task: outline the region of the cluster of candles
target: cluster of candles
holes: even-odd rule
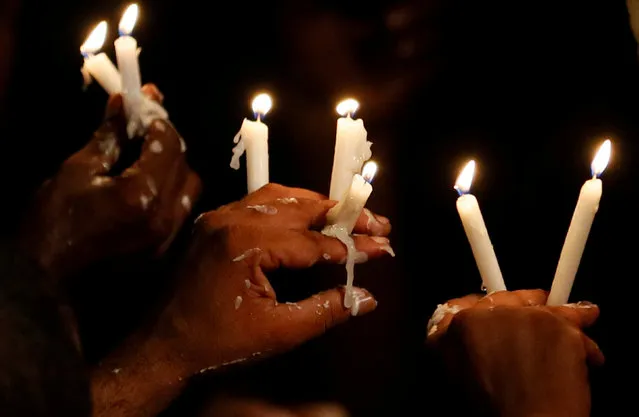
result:
[[[611,155],[611,140],[605,140],[596,154],[591,164],[591,170],[592,178],[586,181],[582,187],[564,243],[556,270],[551,289],[547,302],[548,305],[559,305],[567,303],[595,215],[598,210],[602,192],[602,182],[599,178],[607,166]],[[469,193],[475,170],[475,161],[470,160],[464,168],[457,179],[454,187],[460,195],[457,201],[457,208],[483,282],[483,287],[488,293],[507,289],[476,198]]]
[[[370,161],[372,143],[367,140],[367,132],[361,119],[352,119],[360,104],[355,99],[347,99],[338,104],[336,110],[341,117],[337,120],[336,138],[329,197],[339,203],[327,214],[328,225],[322,233],[339,238],[349,248],[346,262],[347,280],[344,303],[347,308],[357,308],[352,288],[354,277],[354,264],[357,253],[351,235],[356,222],[372,192],[372,181],[377,171],[377,163]],[[119,23],[119,36],[114,43],[117,61],[117,68],[103,51],[98,53],[105,41],[108,27],[105,21],[100,22],[79,49],[84,57],[83,73],[87,84],[94,78],[110,95],[121,93],[129,122],[127,130],[130,137],[141,134],[155,118],[168,118],[168,114],[159,104],[152,102],[141,93],[141,80],[138,59],[139,49],[136,40],[131,35],[138,16],[138,5],[132,4],[126,9]],[[592,162],[592,178],[583,185],[563,247],[547,304],[558,305],[567,302],[602,193],[602,184],[599,177],[608,164],[612,144],[606,139]],[[475,161],[470,161],[461,172],[454,187],[460,195],[457,201],[457,208],[485,288],[488,293],[507,289],[476,198],[469,193],[475,170]],[[235,139],[231,167],[238,170],[241,155],[246,153],[247,188],[250,193],[269,183],[268,127],[262,120],[272,107],[272,98],[263,92],[253,99],[252,108],[256,121],[245,119]]]
[[[357,252],[351,235],[355,225],[372,192],[372,181],[377,171],[377,163],[368,160],[373,156],[370,148],[372,143],[367,140],[367,132],[361,119],[352,119],[360,104],[354,99],[346,99],[338,104],[336,110],[342,116],[337,121],[336,138],[329,198],[338,202],[327,214],[327,225],[323,231],[326,235],[336,237],[347,247],[347,256],[346,263],[347,279],[344,302],[345,307],[352,308],[353,314],[357,314],[357,303],[353,292],[354,268]],[[267,93],[257,94],[253,100],[252,107],[256,120],[244,119],[240,129],[234,139],[233,155],[230,165],[235,170],[240,168],[239,158],[246,152],[247,189],[250,193],[269,183],[268,127],[263,121],[265,114],[271,109],[272,99]]]

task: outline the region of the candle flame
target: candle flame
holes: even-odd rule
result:
[[[272,106],[272,99],[267,93],[263,93],[258,95],[253,99],[252,104],[252,108],[253,112],[257,115],[262,116],[266,115],[270,110]]]
[[[378,168],[377,164],[373,161],[368,161],[364,166],[362,170],[362,177],[369,183],[371,183],[373,179],[377,172]]]
[[[106,38],[107,30],[107,21],[102,21],[96,25],[96,26],[83,43],[80,48],[81,53],[85,56],[97,52],[103,45]]]
[[[121,36],[125,36],[130,35],[136,23],[138,16],[138,5],[134,3],[134,4],[129,5],[123,14],[121,19],[119,23],[119,31]]]
[[[474,160],[470,160],[466,165],[461,172],[458,177],[455,184],[454,189],[461,195],[469,193],[472,183],[474,177],[475,169],[476,164]]]
[[[359,106],[359,102],[354,99],[350,98],[342,101],[337,105],[336,110],[338,114],[342,116],[346,116],[350,117],[358,110]]]
[[[609,162],[611,154],[611,141],[607,138],[600,147],[592,162],[591,166],[591,170],[593,177],[597,177],[603,173],[607,166]]]

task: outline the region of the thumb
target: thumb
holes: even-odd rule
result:
[[[377,302],[371,293],[363,289],[354,287],[353,292],[355,299],[353,308],[344,308],[344,287],[319,293],[297,303],[283,303],[278,305],[276,309],[276,326],[281,328],[282,341],[291,348],[323,334],[329,329],[345,322],[353,316],[361,316],[376,310]]]
[[[117,94],[110,97],[106,108],[104,120],[102,124],[94,134],[90,141],[84,147],[67,159],[65,165],[80,169],[86,172],[89,176],[106,174],[117,161],[120,153],[120,147],[121,143],[126,136],[125,131],[126,122],[125,119],[122,99],[121,95]]]

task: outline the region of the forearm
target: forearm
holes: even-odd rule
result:
[[[135,336],[103,361],[92,371],[91,384],[93,407],[93,417],[146,417],[155,416],[168,407],[172,400],[177,397],[186,384],[188,375],[180,363],[179,354],[174,356],[162,341],[152,337],[144,336]]]

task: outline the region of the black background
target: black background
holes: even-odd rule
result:
[[[376,294],[380,304],[375,313],[349,323],[293,353],[256,368],[197,383],[166,415],[188,415],[209,394],[205,386],[245,389],[284,401],[327,398],[342,401],[357,415],[388,415],[416,404],[426,410],[438,409],[438,399],[428,397],[435,375],[415,365],[421,354],[426,322],[438,302],[479,290],[479,277],[455,207],[454,178],[467,159],[476,158],[479,167],[472,192],[478,197],[508,288],[549,288],[580,185],[589,177],[591,158],[605,136],[613,140],[613,157],[603,178],[604,193],[572,293],[572,300],[587,299],[602,306],[601,320],[590,332],[607,356],[607,365],[593,375],[594,415],[606,415],[626,403],[628,387],[619,380],[631,369],[631,341],[634,331],[637,183],[634,164],[638,156],[639,74],[637,51],[623,0],[507,2],[503,1],[433,0],[420,2],[300,1],[202,3],[169,1],[140,3],[141,17],[134,33],[142,49],[140,64],[144,82],[155,82],[166,96],[165,106],[189,145],[189,161],[203,179],[205,193],[195,209],[199,213],[243,197],[246,176],[229,168],[233,137],[245,116],[250,116],[250,99],[257,90],[268,90],[276,102],[266,120],[270,128],[271,181],[328,192],[335,132],[335,104],[346,95],[357,96],[380,169],[368,207],[393,219],[392,241],[398,257],[358,267],[356,281]],[[8,212],[7,233],[34,189],[69,155],[85,143],[101,120],[106,95],[96,84],[82,92],[79,46],[98,20],[109,20],[112,40],[125,4],[111,1],[83,2],[72,0],[63,2],[23,1],[17,18],[15,50],[3,124],[2,149],[3,204]],[[116,291],[131,304],[139,268],[120,279],[133,289]],[[113,314],[131,325],[123,312],[103,312],[103,323]],[[343,271],[337,268],[328,283],[341,283]],[[119,311],[113,299],[102,304]],[[115,59],[110,42],[105,50]],[[439,404],[452,411],[454,404]]]

